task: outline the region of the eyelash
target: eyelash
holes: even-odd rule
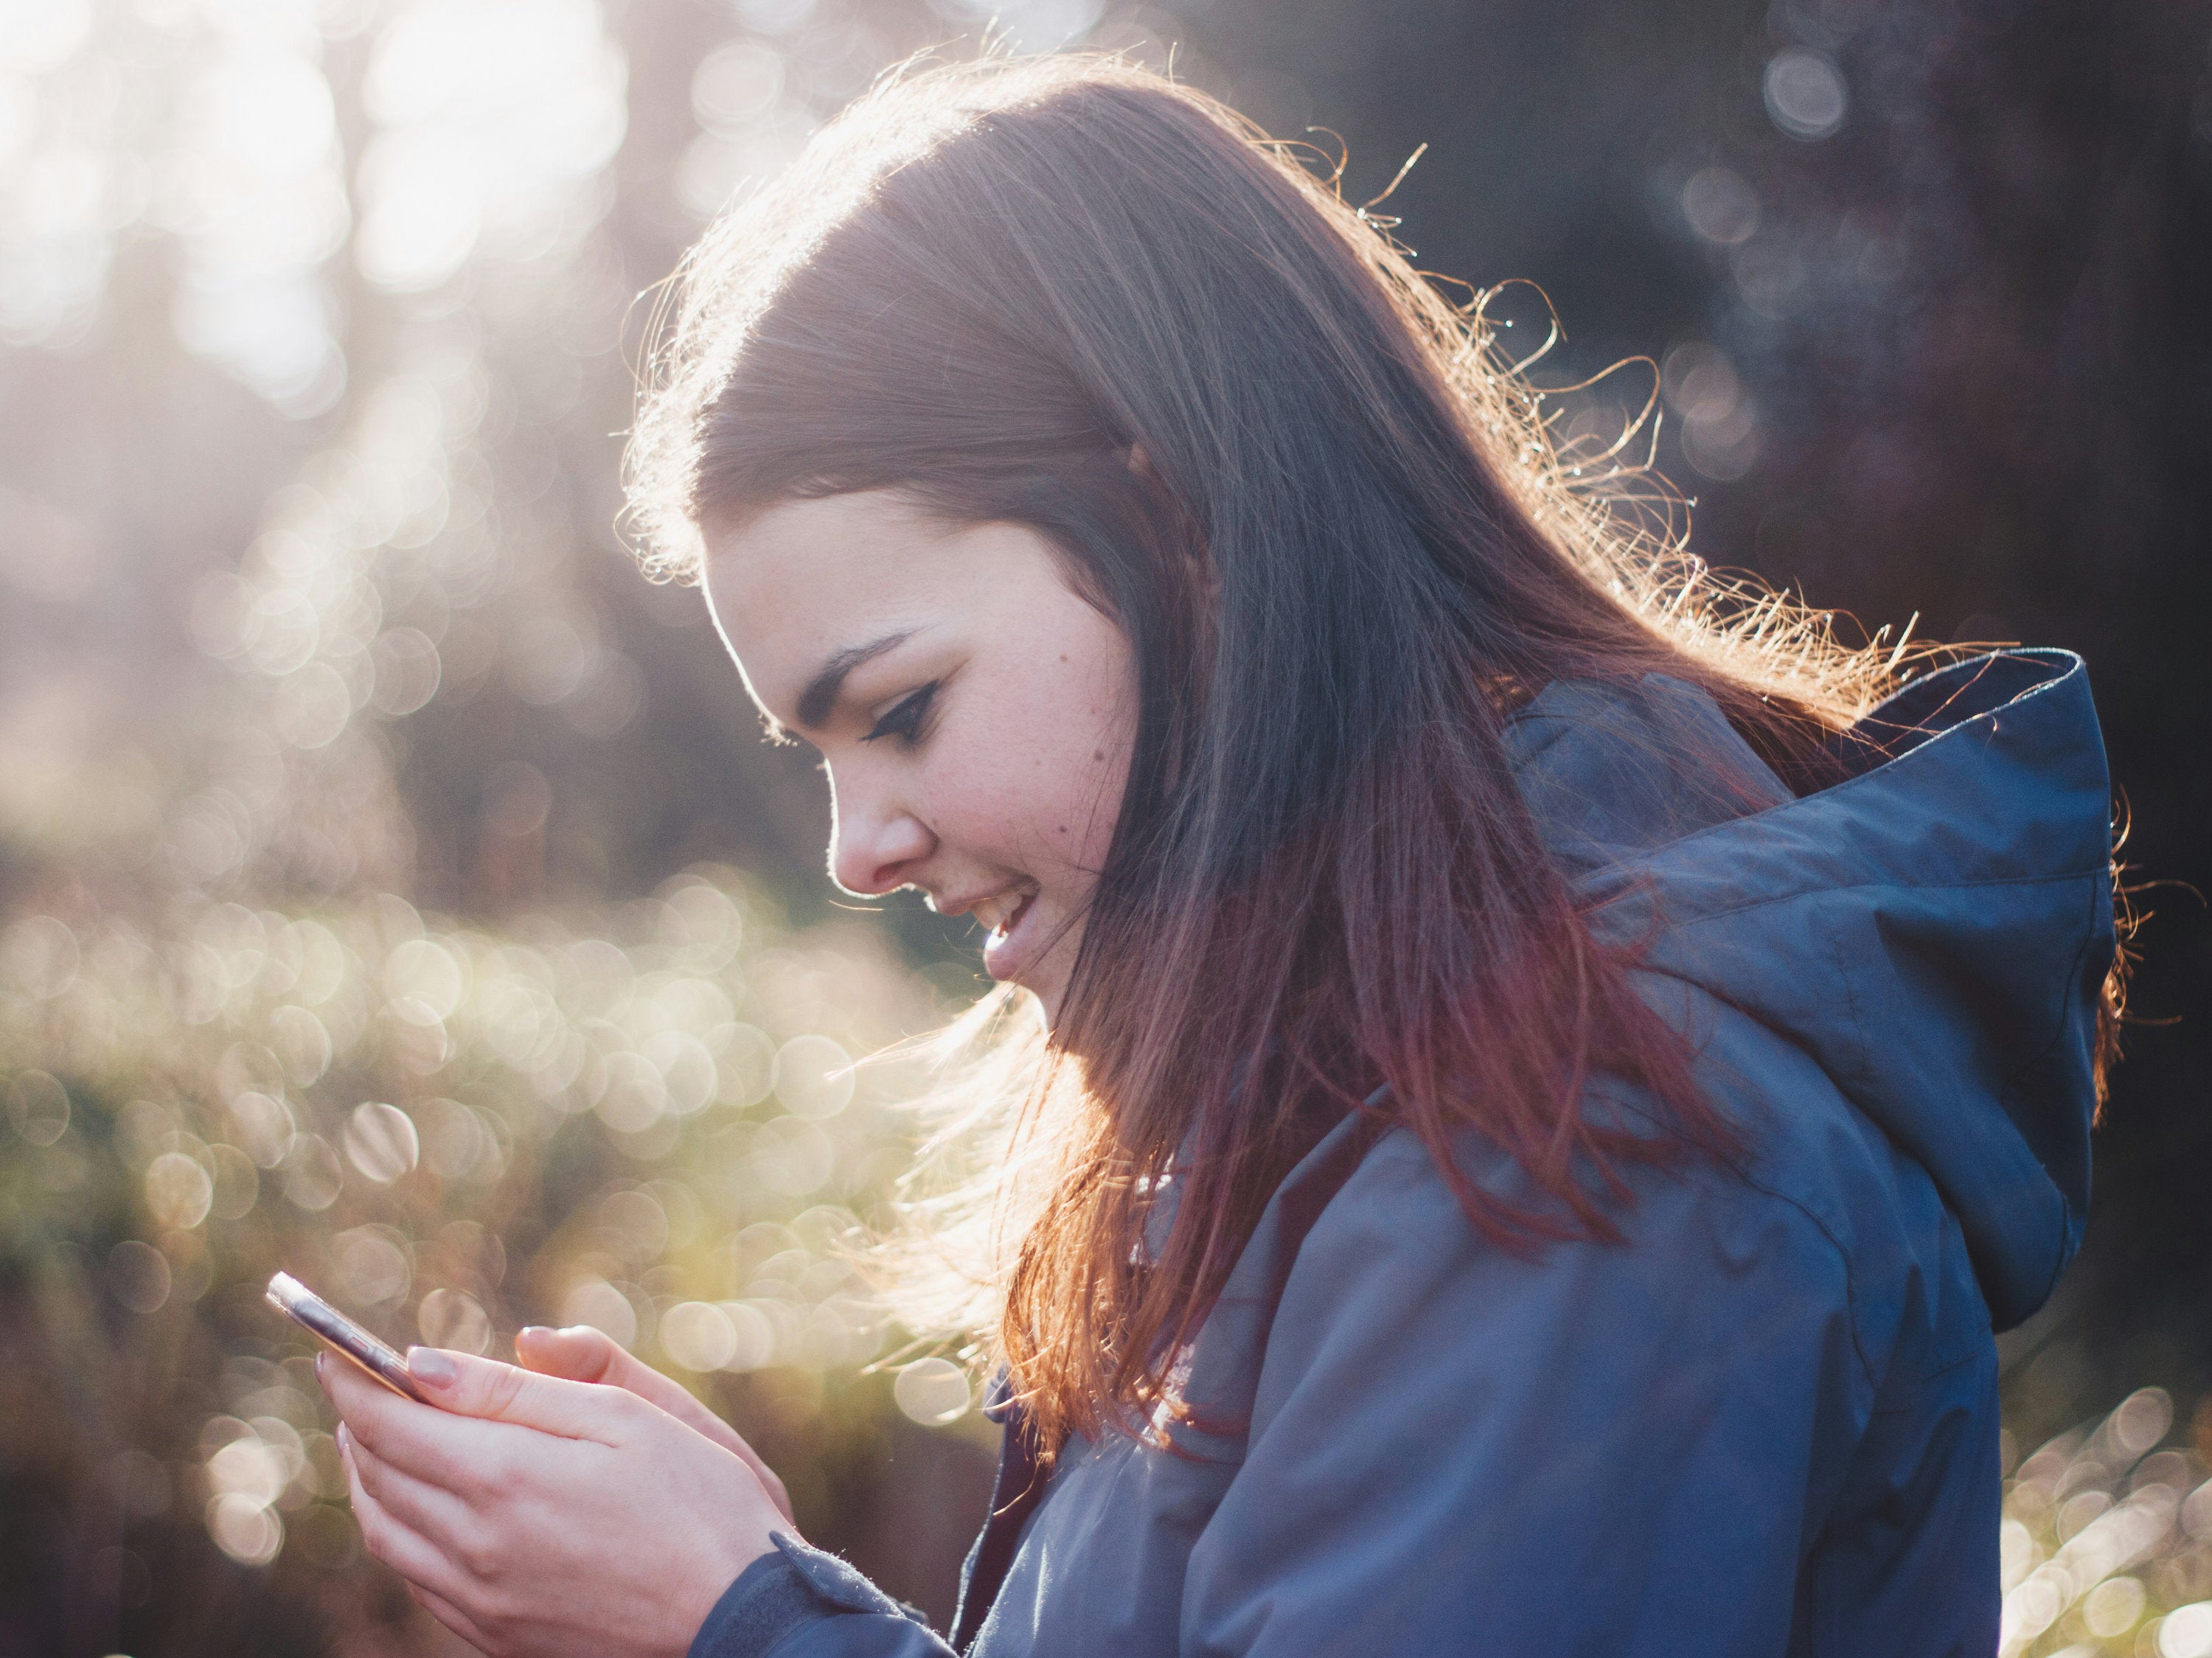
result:
[[[931,682],[906,696],[884,714],[861,740],[871,743],[885,737],[896,737],[905,747],[913,747],[920,739],[921,724],[933,703],[940,682]]]

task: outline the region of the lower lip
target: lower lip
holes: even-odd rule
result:
[[[983,953],[983,966],[994,981],[1005,981],[1015,976],[1026,963],[1030,947],[1029,922],[1035,908],[1036,895],[1031,894],[1009,918],[1006,928],[991,935]]]

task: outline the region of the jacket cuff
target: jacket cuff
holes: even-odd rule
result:
[[[891,1615],[921,1621],[919,1611],[886,1595],[848,1562],[773,1530],[774,1551],[752,1561],[722,1594],[694,1637],[686,1658],[763,1658],[799,1625],[845,1612]]]

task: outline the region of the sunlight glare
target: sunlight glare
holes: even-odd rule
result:
[[[604,30],[599,7],[588,0],[417,0],[387,22],[379,34],[363,88],[363,105],[381,130],[364,155],[360,178],[365,209],[356,260],[369,281],[395,292],[437,288],[478,252],[495,256],[528,252],[553,228],[565,228],[578,189],[613,156],[626,128],[627,63]]]

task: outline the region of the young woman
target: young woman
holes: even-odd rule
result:
[[[2041,1303],[2079,1238],[2115,963],[2107,777],[2081,665],[2041,651],[1964,660],[1905,683],[1778,602],[1716,597],[1586,492],[1482,332],[1334,191],[1206,99],[1124,66],[1066,59],[945,69],[896,81],[860,103],[694,254],[673,347],[636,435],[635,486],[659,569],[702,578],[716,623],[771,724],[818,747],[835,785],[834,877],[859,895],[910,887],[988,927],[997,1082],[1020,1106],[988,1216],[983,1321],[1001,1360],[1006,1461],[954,1631],[939,1635],[795,1530],[773,1473],[685,1393],[590,1332],[525,1332],[518,1367],[416,1349],[428,1410],[331,1368],[363,1535],[444,1623],[489,1653],[1117,1655],[1989,1653],[1997,1639],[1999,1457],[1993,1332]]]

